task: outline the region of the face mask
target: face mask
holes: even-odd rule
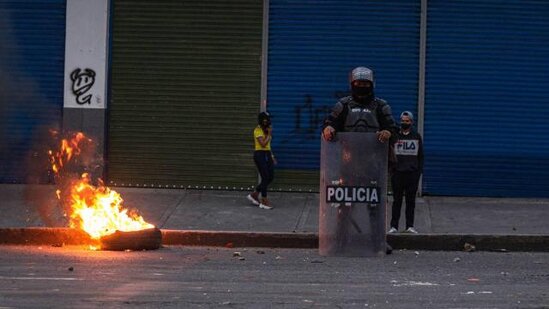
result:
[[[373,94],[373,92],[372,88],[366,87],[360,87],[352,86],[352,93],[357,96],[363,97],[364,96],[368,96]]]
[[[373,89],[368,87],[361,87],[351,86],[352,94],[355,99],[361,103],[365,103],[369,102],[373,99],[374,95],[373,93]]]
[[[411,124],[405,123],[401,123],[401,128],[405,130],[409,129],[411,126]]]

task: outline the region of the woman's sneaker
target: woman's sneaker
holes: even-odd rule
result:
[[[399,232],[398,231],[396,228],[392,227],[391,227],[388,231],[387,233],[391,234]]]
[[[269,200],[266,198],[261,198],[261,202],[259,204],[259,208],[271,210],[270,209],[274,208],[270,205],[270,204]]]
[[[252,203],[257,206],[261,205],[260,204],[259,197],[259,192],[254,192],[252,193],[247,195],[247,199]]]

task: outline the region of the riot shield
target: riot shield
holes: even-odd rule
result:
[[[385,238],[386,224],[388,144],[379,142],[375,133],[361,133],[347,132],[337,134],[333,141],[321,141],[320,196],[319,227],[319,254],[325,256],[381,256],[385,254],[386,244]]]

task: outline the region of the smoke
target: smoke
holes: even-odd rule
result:
[[[7,14],[2,10],[2,6],[0,6],[0,81],[0,113],[1,117],[0,126],[0,175],[6,175],[8,166],[7,161],[8,141],[7,126],[8,112],[11,108],[11,102],[8,98],[8,94],[13,87],[9,82],[9,73],[6,67],[6,61],[8,54],[8,48],[13,40],[10,39],[11,33],[12,32],[8,22]]]
[[[36,64],[31,47],[22,45],[20,41],[29,37],[36,37],[40,31],[31,26],[19,24],[23,18],[14,16],[21,12],[15,9],[5,4],[0,4],[0,183],[7,184],[25,184],[21,199],[25,203],[19,207],[24,207],[27,211],[29,224],[42,225],[33,219],[39,216],[45,226],[64,226],[63,212],[55,198],[55,188],[51,186],[43,186],[53,182],[47,151],[55,145],[56,141],[49,132],[59,131],[62,108],[62,102],[53,102],[42,93],[36,72],[40,72],[40,68]]]
[[[19,41],[30,31],[34,35],[33,29],[18,29],[14,20],[10,14],[10,10],[3,8],[0,4],[0,130],[0,183],[26,183],[33,184],[50,182],[45,171],[44,158],[41,153],[48,145],[48,129],[59,129],[62,110],[61,102],[51,102],[40,90],[38,79],[35,75],[40,69],[29,65],[30,58],[29,47],[23,47]]]
[[[56,198],[56,190],[68,192],[67,187],[80,178],[83,173],[88,173],[91,179],[97,183],[103,167],[102,157],[97,157],[97,144],[87,137],[82,143],[79,156],[66,161],[58,173],[53,172],[49,154],[50,149],[53,153],[59,152],[62,140],[74,138],[76,132],[62,132],[61,127],[63,108],[63,83],[56,84],[62,79],[64,72],[63,68],[64,60],[62,51],[64,48],[63,29],[54,27],[42,27],[41,21],[48,22],[47,18],[40,12],[50,5],[46,3],[33,3],[33,9],[28,11],[28,4],[18,1],[0,1],[0,184],[21,184],[25,188],[16,192],[22,192],[17,204],[21,211],[27,210],[29,224],[52,226],[67,226],[67,206]],[[45,41],[43,50],[35,45]],[[39,217],[43,222],[37,222]]]

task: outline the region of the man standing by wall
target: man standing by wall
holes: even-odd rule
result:
[[[394,143],[394,149],[397,159],[391,179],[393,194],[393,198],[391,227],[387,233],[394,233],[398,232],[398,228],[403,198],[405,195],[406,203],[406,227],[405,232],[412,233],[417,233],[414,227],[415,205],[416,195],[420,177],[423,171],[423,144],[421,135],[413,129],[413,114],[408,111],[404,111],[400,116],[400,130],[392,140]]]

